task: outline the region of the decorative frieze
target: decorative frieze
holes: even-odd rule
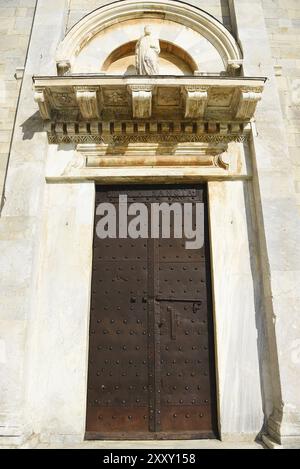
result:
[[[52,135],[54,134],[48,134],[48,142],[51,144],[66,144],[70,143],[79,144],[103,143],[108,144],[123,144],[121,145],[140,143],[152,143],[156,141],[163,142],[168,142],[176,144],[182,142],[189,142],[193,143],[196,142],[223,143],[235,142],[240,143],[247,142],[249,137],[248,135],[230,135],[226,136],[222,135],[200,135],[196,136],[194,135],[188,140],[178,136],[175,138],[171,136],[163,135],[158,135],[156,140],[154,136],[140,136],[136,135],[128,136],[120,136],[122,137],[114,136],[106,137],[98,135],[75,135],[73,138],[68,135],[60,134]]]
[[[173,120],[184,119],[188,122],[192,119],[214,122],[228,122],[236,120],[248,121],[252,119],[257,103],[260,99],[265,79],[257,78],[200,77],[170,77],[166,76],[160,77],[109,77],[101,75],[94,76],[84,76],[34,77],[35,88],[37,92],[43,91],[40,100],[41,115],[43,119],[49,119],[50,113],[55,116],[56,121],[67,122],[81,115],[80,121],[99,119],[103,121],[140,119],[142,121],[149,119]]]
[[[91,121],[93,122],[68,123],[50,122],[46,124],[45,129],[48,135],[48,139],[50,143],[97,143],[118,144],[143,143],[160,143],[169,142],[174,144],[188,142],[215,142],[213,143],[236,141],[243,141],[247,140],[250,130],[250,125],[242,122],[216,123],[193,121],[189,122],[183,121],[168,122],[152,121],[123,121],[115,121],[105,122]]]

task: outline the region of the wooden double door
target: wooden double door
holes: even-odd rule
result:
[[[98,186],[96,192],[95,229],[100,218],[97,214],[97,206],[102,203],[112,204],[119,216],[119,195],[127,195],[127,204],[144,203],[149,210],[149,226],[152,203],[180,203],[204,204],[204,247],[194,250],[186,249],[184,238],[174,238],[172,226],[170,238],[147,239],[115,238],[99,239],[95,232],[94,239],[89,351],[86,434],[86,439],[164,439],[215,438],[217,433],[214,352],[208,229],[206,184],[194,186]],[[174,217],[170,216],[171,224],[174,225]]]

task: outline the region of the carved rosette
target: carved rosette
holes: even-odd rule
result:
[[[132,102],[133,118],[150,118],[152,113],[152,96],[153,88],[152,86],[134,85],[129,85],[129,89],[132,95]]]
[[[183,92],[185,101],[185,118],[196,118],[200,119],[204,117],[205,111],[207,105],[208,97],[208,88],[204,87],[192,86],[187,86],[183,88]]]

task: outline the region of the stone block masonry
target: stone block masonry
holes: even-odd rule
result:
[[[300,213],[300,46],[300,4],[299,0],[263,0],[262,3],[264,10],[265,17],[274,64],[280,96],[282,111],[288,137],[289,151],[294,170],[294,178],[297,195],[299,211]]]
[[[9,153],[19,93],[22,80],[22,71],[25,65],[28,45],[37,0],[0,0],[0,107],[0,195],[2,195],[6,171],[7,161]]]
[[[231,23],[228,4],[228,0],[190,0],[188,3],[202,9],[206,11],[212,15],[220,21],[231,31]],[[75,24],[85,15],[98,8],[104,5],[106,5],[113,2],[106,0],[87,0],[84,2],[81,0],[70,0],[69,7],[69,12],[67,26],[67,31]]]

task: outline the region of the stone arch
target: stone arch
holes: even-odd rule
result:
[[[186,51],[175,44],[164,40],[160,40],[160,44],[161,52],[160,56],[167,61],[174,64],[174,67],[176,67],[184,74],[189,75],[193,75],[196,70],[198,69],[198,65],[192,56]],[[130,41],[114,49],[106,58],[102,65],[101,70],[105,72],[109,71],[112,65],[113,65],[125,57],[134,56],[135,51],[136,41]]]
[[[58,66],[58,70],[69,68],[72,72],[72,67],[76,58],[84,47],[98,34],[102,31],[120,22],[135,19],[158,18],[175,22],[185,26],[195,31],[205,38],[214,46],[223,62],[225,69],[229,67],[239,68],[242,62],[242,53],[236,41],[230,32],[217,19],[200,9],[182,2],[171,0],[121,0],[99,8],[87,15],[72,27],[58,47],[56,58]]]

